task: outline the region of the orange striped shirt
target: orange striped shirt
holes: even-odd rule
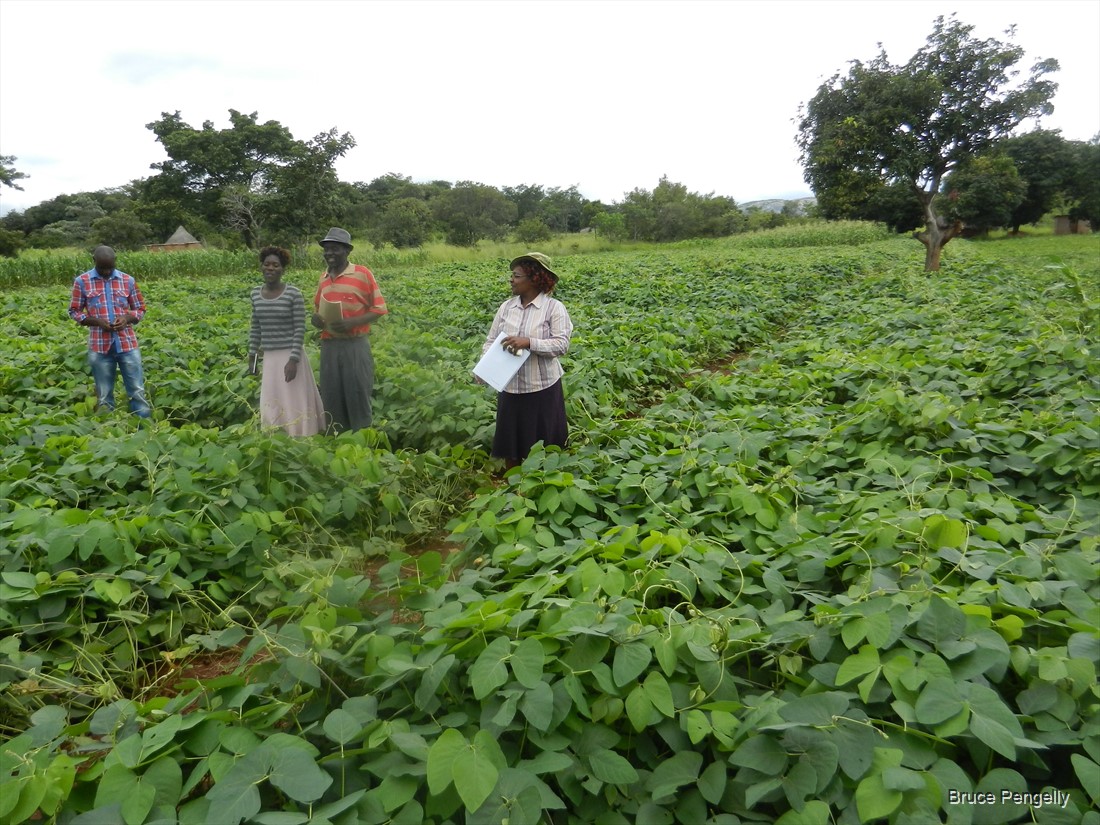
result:
[[[340,303],[342,319],[353,320],[373,315],[372,321],[388,313],[385,301],[370,269],[366,267],[349,263],[348,267],[340,274],[334,277],[325,272],[321,276],[314,298],[314,309],[319,313],[322,296],[327,301]],[[354,326],[349,333],[337,333],[324,329],[321,334],[322,339],[351,338],[369,334],[370,322]]]

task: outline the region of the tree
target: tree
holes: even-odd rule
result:
[[[261,191],[260,213],[268,231],[274,233],[274,237],[292,243],[302,243],[308,239],[320,237],[327,227],[332,225],[341,211],[339,181],[335,171],[335,161],[355,147],[357,141],[348,133],[340,134],[334,127],[295,147],[287,163],[271,167]]]
[[[854,60],[847,76],[833,75],[800,110],[798,141],[805,178],[831,217],[866,199],[883,186],[898,183],[908,186],[923,212],[924,231],[913,235],[926,246],[925,271],[939,270],[942,248],[963,229],[961,222],[950,223],[935,203],[944,177],[968,159],[989,149],[1026,120],[1052,111],[1050,100],[1058,86],[1043,77],[1059,68],[1055,60],[1038,61],[1023,82],[1015,82],[1023,50],[1011,43],[973,38],[973,28],[952,18],[938,17],[925,45],[904,65],[891,65],[884,50],[868,64]],[[1015,29],[1006,32],[1011,42]]]
[[[118,211],[96,219],[91,225],[88,240],[90,244],[98,245],[102,244],[111,246],[118,250],[137,250],[153,240],[152,228],[131,211]]]
[[[0,257],[17,257],[20,250],[24,244],[24,236],[21,232],[0,228]]]
[[[746,217],[731,198],[688,192],[687,187],[663,176],[652,193],[638,188],[626,194],[620,208],[628,235],[636,240],[671,241],[689,238],[726,236],[745,227]]]
[[[509,226],[516,220],[517,208],[502,192],[494,187],[468,181],[461,181],[448,191],[443,192],[434,202],[435,217],[443,227],[448,243],[460,246],[475,246],[479,240],[485,238],[500,239],[505,235]]]
[[[536,215],[553,231],[561,233],[579,231],[582,226],[583,209],[585,200],[578,190],[576,184],[565,189],[554,187],[549,188],[537,208]]]
[[[1008,138],[1003,143],[1001,148],[1013,162],[1021,180],[1026,184],[1026,190],[1023,198],[1015,207],[1007,224],[1017,234],[1022,225],[1036,223],[1053,208],[1056,199],[1066,188],[1070,179],[1074,162],[1072,147],[1057,131],[1036,130],[1025,134]]]
[[[1094,232],[1100,230],[1100,133],[1087,142],[1074,142],[1073,148],[1075,157],[1074,170],[1067,193],[1075,202],[1068,212],[1072,220],[1089,220]]]
[[[260,124],[256,111],[248,116],[230,108],[230,128],[217,130],[209,120],[198,130],[181,120],[180,113],[163,113],[160,120],[147,124],[170,158],[151,167],[160,172],[145,184],[145,196],[152,201],[176,201],[184,211],[198,215],[211,224],[235,228],[249,247],[257,245],[259,225],[289,241],[310,236],[323,229],[339,209],[334,162],[356,145],[353,137],[334,128],[306,142],[296,140],[286,127],[273,120]],[[245,211],[256,210],[250,218]]]
[[[377,243],[388,242],[399,248],[419,247],[430,238],[433,230],[433,218],[431,209],[425,201],[414,197],[398,198],[389,203],[384,212],[380,221],[371,234],[372,240]]]
[[[523,184],[513,187],[504,187],[501,192],[517,206],[517,221],[521,222],[529,218],[538,216],[540,207],[546,195],[543,186],[527,184]]]
[[[951,218],[962,221],[967,230],[975,234],[986,234],[991,228],[1008,226],[1012,220],[1013,212],[1024,199],[1028,185],[1020,176],[1010,157],[1000,153],[991,153],[973,159],[960,167],[947,178],[944,187],[948,191],[949,205],[945,211]]]
[[[224,224],[245,239],[260,239],[263,229],[262,208],[260,202],[261,196],[251,190],[245,184],[234,184],[223,188],[220,201]]]
[[[4,185],[17,190],[22,191],[22,187],[15,183],[16,180],[25,179],[28,177],[25,173],[20,172],[15,169],[14,162],[18,159],[14,156],[4,156],[0,155],[0,184]]]
[[[630,192],[625,194],[622,202],[619,207],[628,236],[633,240],[653,239],[656,235],[657,220],[652,195],[648,190],[637,187]]]
[[[627,229],[623,214],[605,211],[592,216],[591,224],[597,235],[614,242],[621,241],[627,237]]]
[[[515,236],[518,241],[530,246],[540,242],[549,240],[554,236],[551,228],[538,218],[530,217],[519,222],[515,230]]]
[[[878,185],[867,197],[863,206],[845,216],[855,219],[875,221],[883,223],[894,232],[900,233],[913,231],[924,224],[924,213],[920,199],[914,198],[911,186],[905,182],[895,182],[887,185]]]

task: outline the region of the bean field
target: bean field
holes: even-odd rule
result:
[[[507,297],[507,261],[373,266],[391,312],[375,329],[375,430],[293,441],[258,426],[258,379],[247,375],[248,289],[260,279],[243,258],[150,274],[119,256],[144,292],[149,311],[138,329],[155,422],[95,412],[83,331],[67,318],[68,285],[79,269],[6,272],[0,345],[0,822],[150,825],[430,823],[759,825],[1056,823],[1100,825],[1100,340],[1100,236],[952,243],[942,273],[924,275],[919,243],[851,234],[849,228],[554,258],[575,331],[564,365],[570,448],[535,451],[519,470],[500,478],[488,456],[496,400],[469,376],[495,308]],[[312,295],[316,269],[290,269],[287,279]]]

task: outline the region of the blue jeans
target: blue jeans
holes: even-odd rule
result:
[[[117,344],[107,353],[97,353],[89,350],[89,362],[96,387],[97,408],[105,407],[112,410],[115,406],[114,395],[116,368],[121,373],[131,412],[143,418],[151,418],[151,408],[146,398],[141,357],[138,348],[127,352],[117,352]]]

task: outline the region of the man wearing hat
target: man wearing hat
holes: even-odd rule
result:
[[[334,226],[320,242],[327,269],[321,276],[314,298],[313,325],[321,330],[320,363],[320,395],[333,432],[366,428],[372,424],[371,396],[374,380],[374,364],[368,337],[372,324],[389,311],[371,271],[366,267],[349,263],[349,254],[353,250],[350,233]]]

